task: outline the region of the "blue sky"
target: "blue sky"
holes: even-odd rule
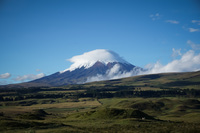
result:
[[[144,67],[150,63],[155,63],[158,61],[164,65],[175,59],[181,58],[184,53],[190,50],[194,51],[197,56],[200,52],[200,2],[197,0],[16,0],[0,0],[0,63],[0,84],[16,83],[30,80],[42,76],[51,74],[65,69],[70,67],[71,63],[65,60],[77,55],[96,49],[108,49],[116,52],[126,60],[131,63],[137,66]]]

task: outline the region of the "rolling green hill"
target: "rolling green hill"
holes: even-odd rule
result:
[[[156,88],[161,88],[159,87],[166,88],[177,88],[179,87],[183,89],[191,88],[196,89],[200,89],[200,71],[196,71],[198,72],[192,72],[174,73],[166,73],[156,74],[142,75],[131,77],[120,79],[106,81],[87,83],[89,84],[85,84],[85,86],[127,86],[144,87],[150,87],[151,89]]]
[[[196,72],[178,73],[169,73],[144,75],[114,80],[88,83],[86,84],[73,85],[54,87],[31,87],[27,88],[19,87],[14,87],[8,88],[4,87],[0,88],[0,132],[6,132],[10,133],[14,132],[19,133],[23,132],[32,133],[52,133],[78,132],[82,133],[95,132],[103,133],[110,132],[122,133],[123,132],[138,133],[142,132],[155,133],[181,132],[189,133],[200,132],[200,71]]]

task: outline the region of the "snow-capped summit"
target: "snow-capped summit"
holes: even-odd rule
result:
[[[128,64],[130,64],[126,61],[116,53],[110,50],[102,49],[98,49],[96,50],[92,50],[94,51],[87,52],[81,55],[74,56],[71,58],[67,60],[73,63],[70,67],[71,68],[65,69],[66,70],[59,72],[62,73],[68,71],[72,71],[78,68],[85,67],[87,69],[93,66],[96,62],[100,62],[106,65],[109,63],[116,62],[124,63]]]
[[[97,49],[83,54],[72,57],[72,58],[68,60],[73,63],[69,68],[63,71],[61,71],[45,77],[31,81],[31,83],[44,84],[50,86],[60,86],[70,84],[77,84],[95,81],[106,80],[114,79],[133,76],[133,75],[137,75],[141,70],[142,72],[142,68],[134,66],[126,61],[116,53],[112,51],[103,49]]]

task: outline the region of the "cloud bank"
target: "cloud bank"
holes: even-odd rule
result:
[[[124,72],[120,71],[120,66],[119,64],[115,64],[112,68],[106,71],[106,74],[102,75],[102,74],[95,75],[97,76],[88,77],[86,82],[100,81],[105,80],[109,80],[122,78],[129,77],[133,76],[138,75],[139,72],[141,72],[141,68],[137,67],[136,67],[132,70],[128,72]]]
[[[171,72],[184,72],[195,71],[200,70],[200,54],[197,54],[197,56],[193,50],[190,50],[188,51],[182,55],[180,59],[177,59],[172,61],[165,65],[163,65],[159,62],[156,63],[152,65],[148,65],[147,70],[147,71],[142,74],[146,74],[160,73]]]
[[[101,74],[91,77],[89,77],[86,82],[98,81],[116,79],[123,78],[137,75],[150,74],[160,73],[177,72],[187,72],[200,70],[200,54],[195,54],[195,52],[194,50],[190,50],[183,54],[181,53],[181,49],[175,50],[173,47],[172,52],[173,50],[172,56],[176,57],[179,56],[181,57],[178,59],[173,59],[172,61],[165,65],[163,65],[159,62],[157,62],[153,64],[147,64],[144,70],[138,67],[136,67],[132,70],[128,72],[121,72],[120,69],[120,65],[117,64],[115,65],[103,75],[99,75]]]
[[[16,81],[20,81],[21,82],[29,80],[33,80],[44,77],[46,75],[43,73],[42,73],[35,75],[33,74],[29,74],[21,76],[18,76],[12,80]]]
[[[6,79],[10,77],[12,75],[10,73],[6,73],[4,74],[0,74],[0,79]]]

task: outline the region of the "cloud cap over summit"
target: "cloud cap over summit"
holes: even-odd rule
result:
[[[70,84],[80,84],[88,82],[98,81],[103,80],[107,80],[121,78],[136,75],[141,71],[142,71],[142,68],[135,66],[130,63],[126,61],[116,53],[110,50],[102,49],[98,49],[88,52],[86,52],[81,55],[74,56],[68,60],[72,62],[73,64],[67,69],[42,78],[31,81],[31,83],[44,84],[51,86],[60,86]]]
[[[100,63],[106,64],[110,62],[117,62],[129,64],[127,61],[126,61],[116,53],[110,50],[102,49],[98,49],[88,52],[86,52],[81,55],[74,56],[71,58],[67,60],[73,63],[70,67],[70,68],[67,69],[61,72],[61,73],[70,70],[68,71],[72,71],[78,68],[79,68],[83,67],[88,68],[92,66],[97,62],[102,62]]]

